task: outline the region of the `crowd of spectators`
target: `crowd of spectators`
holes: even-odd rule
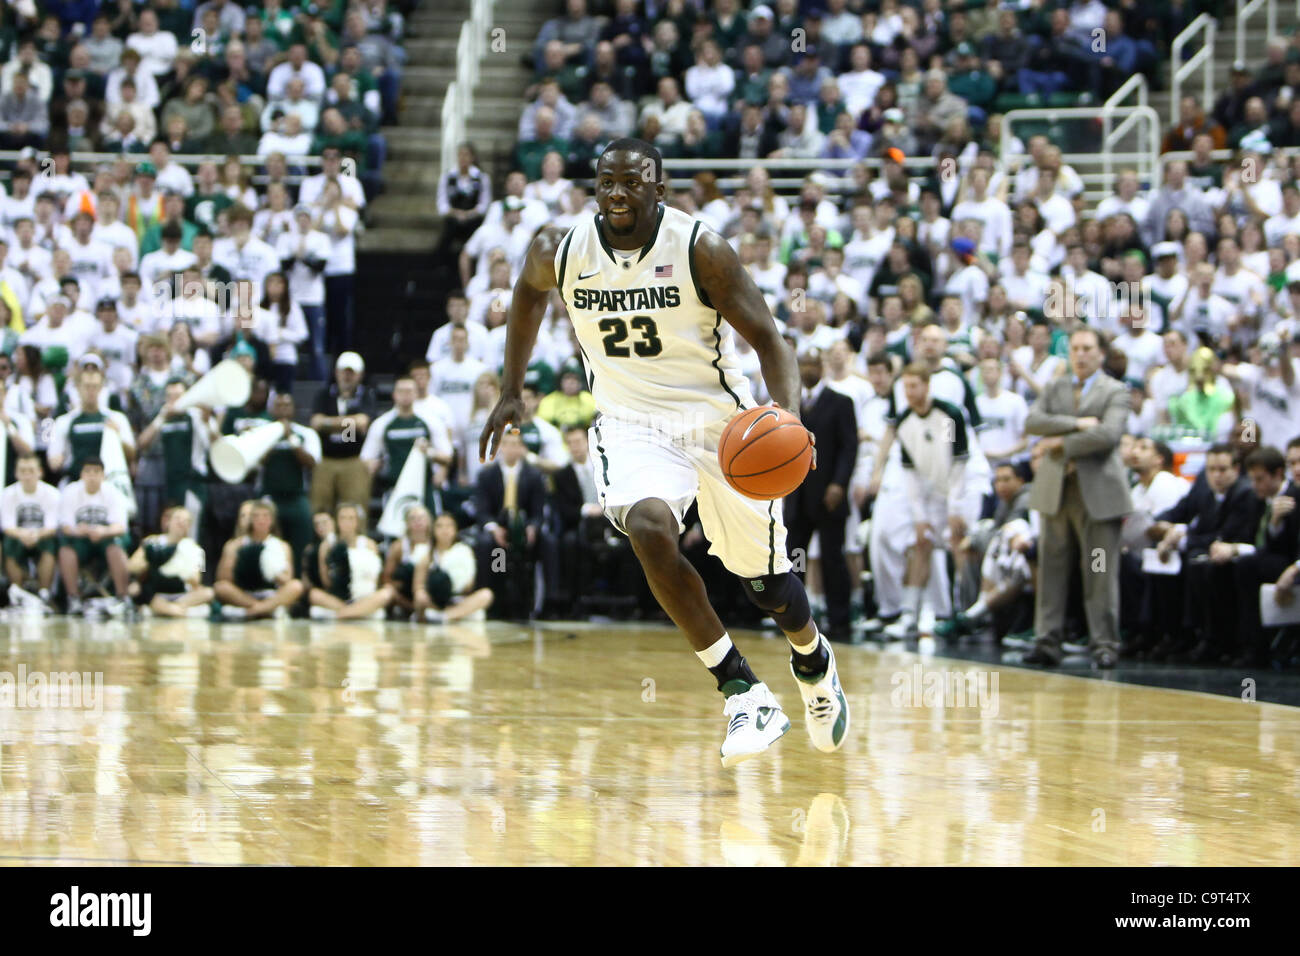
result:
[[[545,23],[530,56],[536,80],[526,91],[514,162],[530,182],[540,180],[548,153],[558,154],[558,173],[570,179],[589,179],[592,160],[610,140],[631,134],[654,143],[666,158],[865,158],[898,149],[905,155],[927,155],[941,144],[956,148],[993,140],[1001,112],[1019,106],[1099,102],[1135,73],[1144,73],[1157,86],[1170,41],[1201,12],[1217,12],[1216,2],[1105,5],[1099,0],[1066,3],[1032,0],[1000,4],[945,0],[863,2],[859,0],[780,0],[743,6],[739,0],[592,3],[587,0],[566,0],[564,14]],[[559,191],[550,202],[555,213],[569,200]]]
[[[404,17],[385,0],[292,4],[274,0],[244,8],[228,0],[107,4],[86,0],[47,6],[30,3],[5,4],[0,23],[0,146],[11,149],[59,147],[75,152],[147,153],[160,140],[175,154],[277,155],[281,161],[320,155],[326,146],[336,146],[352,164],[356,175],[376,189],[386,149],[379,125],[395,122],[403,60]]]
[[[356,240],[368,200],[380,187],[385,148],[379,125],[396,120],[407,14],[414,5],[367,0],[296,4],[273,0],[246,8],[228,0],[5,5],[0,12],[0,148],[17,151],[0,191],[0,365],[5,380],[3,418],[9,431],[4,478],[13,482],[20,457],[34,454],[44,475],[65,487],[79,484],[84,461],[98,456],[106,427],[119,434],[126,465],[108,464],[106,496],[123,480],[133,483],[121,503],[135,537],[167,532],[162,516],[169,507],[189,507],[189,531],[219,552],[248,484],[226,487],[208,477],[206,446],[291,401],[296,378],[329,379],[332,357],[349,352],[355,326]],[[252,413],[229,416],[223,408],[173,414],[169,401],[226,357],[236,359],[258,378]],[[76,598],[76,574],[61,573],[67,598]],[[6,566],[11,582],[35,579]],[[114,586],[126,563],[112,560]]]
[[[195,4],[163,0],[148,4],[7,4],[0,12],[0,146],[19,151],[0,190],[0,294],[4,360],[10,369],[9,411],[31,425],[33,451],[45,455],[53,422],[76,407],[75,382],[84,360],[97,363],[108,377],[103,395],[142,428],[157,410],[167,375],[188,385],[237,346],[252,354],[255,373],[271,382],[277,394],[289,393],[299,373],[318,380],[329,377],[330,357],[350,349],[354,327],[355,243],[384,152],[378,125],[396,111],[405,18],[384,0],[293,6],[274,0],[246,9],[226,0]],[[92,163],[86,152],[108,153],[112,158]],[[199,164],[184,162],[186,155],[205,155]]]

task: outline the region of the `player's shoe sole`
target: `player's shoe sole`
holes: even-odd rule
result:
[[[795,670],[791,660],[791,670],[805,705],[805,724],[815,749],[825,753],[836,752],[847,738],[850,722],[850,711],[838,677],[837,667],[833,648],[823,634],[818,636],[825,647],[828,655],[828,665],[824,674],[813,680],[800,676]]]
[[[761,753],[790,730],[791,724],[775,697],[763,682],[752,685],[746,690],[728,697],[724,706],[724,714],[728,719],[727,734],[720,750],[722,766],[729,769]]]

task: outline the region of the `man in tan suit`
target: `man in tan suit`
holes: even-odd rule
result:
[[[1113,668],[1117,662],[1118,638],[1120,531],[1122,518],[1131,508],[1129,490],[1118,449],[1129,411],[1127,386],[1101,372],[1104,353],[1100,336],[1093,328],[1077,328],[1070,337],[1070,374],[1056,378],[1041,391],[1027,418],[1026,432],[1042,436],[1043,456],[1032,486],[1029,506],[1042,514],[1036,616],[1037,643],[1024,662],[1056,666],[1064,656],[1061,648],[1071,563],[1077,548],[1093,662],[1099,668]]]

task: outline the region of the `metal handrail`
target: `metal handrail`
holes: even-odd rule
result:
[[[1119,87],[1103,104],[1103,109],[1120,107],[1128,97],[1136,91],[1139,106],[1148,106],[1149,92],[1149,86],[1146,76],[1140,72],[1132,76]]]
[[[1111,162],[1124,162],[1131,159],[1137,167],[1139,178],[1151,183],[1159,168],[1158,155],[1160,120],[1156,110],[1148,105],[1118,106],[1020,109],[1011,111],[1004,115],[1001,131],[1000,152],[1005,155],[1016,123],[1027,120],[1103,120],[1107,110],[1110,116],[1122,120],[1114,132],[1125,132],[1133,122],[1146,121],[1151,131],[1148,148],[1128,153],[1112,153],[1103,147],[1103,179],[1108,191],[1113,185],[1113,177],[1109,171]],[[1076,162],[1098,162],[1096,154],[1062,154],[1062,161],[1072,165]]]
[[[486,53],[495,0],[472,0],[470,15],[461,25],[456,47],[456,77],[449,85],[445,94],[441,114],[441,146],[437,179],[456,166],[456,147],[466,139],[467,124],[473,111],[474,95],[479,81],[481,57]]]
[[[453,157],[458,135],[463,128],[463,114],[461,110],[461,100],[458,80],[452,80],[446,89],[440,114],[440,122],[442,133],[437,180],[440,184],[444,172],[452,168],[455,161]]]
[[[1179,150],[1161,153],[1159,160],[1163,166],[1175,161],[1190,161],[1195,158],[1195,153],[1190,150]],[[1236,154],[1234,150],[1224,148],[1211,150],[1209,155],[1212,160],[1221,161],[1230,160]]]
[[[114,163],[124,157],[133,164],[149,161],[148,153],[137,154],[116,152],[71,151],[69,156],[73,166]],[[198,154],[172,153],[171,160],[181,166],[196,168],[205,163],[223,164],[230,156],[223,154]],[[322,164],[321,156],[285,156],[287,165],[292,166],[314,168]],[[259,167],[266,164],[267,156],[252,154],[237,156],[242,166]],[[22,150],[0,150],[0,163],[8,164],[15,163],[21,158]],[[40,151],[48,157],[48,151]]]
[[[698,171],[727,170],[747,170],[758,165],[768,170],[809,169],[824,171],[847,170],[859,164],[872,168],[882,168],[885,160],[881,158],[847,159],[826,159],[813,157],[809,158],[775,158],[759,160],[731,158],[703,159],[667,158],[663,161],[665,168]],[[904,158],[903,165],[925,168],[935,165],[935,159],[931,156],[910,156]]]
[[[1181,88],[1184,79],[1189,76],[1199,67],[1204,67],[1202,98],[1202,108],[1208,113],[1213,107],[1213,92],[1214,46],[1217,28],[1216,20],[1204,13],[1199,15],[1176,37],[1171,45],[1171,110],[1175,126],[1181,122]],[[1184,63],[1182,59],[1182,49],[1202,30],[1205,34],[1203,46]]]
[[[1266,36],[1271,39],[1277,35],[1277,12],[1275,0],[1237,0],[1234,57],[1234,62],[1245,62],[1246,28],[1247,23],[1261,7],[1265,7],[1266,19]],[[1300,12],[1300,2],[1297,7]]]
[[[1115,111],[1121,108],[1125,100],[1136,92],[1139,107],[1148,107],[1149,88],[1146,76],[1138,72],[1124,82],[1102,105],[1103,136],[1102,146],[1103,164],[1103,182],[1106,189],[1112,188],[1113,184],[1112,161],[1113,163],[1112,145],[1120,141],[1132,126],[1138,123],[1141,114],[1131,113],[1121,121],[1118,127],[1112,128]],[[1142,144],[1139,138],[1139,151]]]

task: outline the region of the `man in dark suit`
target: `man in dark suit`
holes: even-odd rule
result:
[[[1284,629],[1271,648],[1273,662],[1284,666],[1300,664],[1300,627],[1293,625]],[[1300,567],[1293,566],[1282,573],[1276,583],[1275,601],[1280,605],[1289,605],[1297,596],[1296,583],[1300,578]],[[1300,436],[1295,436],[1286,444],[1285,457],[1292,487],[1300,488]]]
[[[1256,498],[1250,541],[1234,543],[1219,541],[1209,545],[1209,556],[1215,567],[1212,573],[1210,591],[1216,604],[1221,604],[1226,628],[1214,656],[1221,660],[1231,656],[1233,666],[1259,666],[1266,662],[1271,631],[1264,628],[1260,620],[1259,601],[1260,586],[1267,583],[1276,583],[1286,602],[1300,572],[1296,566],[1300,553],[1300,487],[1287,481],[1286,459],[1277,448],[1262,445],[1246,457],[1245,468]]]
[[[787,546],[799,571],[799,555],[805,555],[814,531],[819,535],[822,573],[827,603],[827,637],[831,640],[849,640],[851,584],[844,546],[849,507],[846,495],[856,460],[858,443],[856,419],[852,399],[828,387],[823,380],[823,359],[819,350],[812,348],[799,355],[799,367],[803,388],[801,419],[816,438],[817,468],[809,473],[803,484],[784,500],[784,518],[787,530]]]
[[[1131,508],[1129,489],[1118,447],[1129,413],[1127,386],[1100,371],[1105,352],[1098,331],[1082,325],[1072,332],[1069,343],[1071,374],[1056,378],[1042,389],[1026,421],[1027,433],[1045,436],[1039,443],[1044,452],[1031,492],[1030,506],[1041,513],[1039,581],[1046,584],[1037,589],[1036,625],[1037,643],[1024,662],[1056,666],[1061,660],[1069,575],[1077,555],[1082,575],[1084,600],[1094,665],[1107,670],[1117,664],[1121,519]]]
[[[478,546],[479,580],[488,584],[496,594],[495,606],[502,606],[504,615],[511,619],[529,619],[533,609],[533,577],[546,506],[545,483],[540,471],[524,461],[526,449],[517,430],[509,430],[502,436],[499,459],[479,472],[475,495],[475,512],[480,531]]]
[[[1214,542],[1245,543],[1253,540],[1257,515],[1256,498],[1248,480],[1241,475],[1232,445],[1223,442],[1208,449],[1204,466],[1187,494],[1172,507],[1157,515],[1147,534],[1164,561],[1178,551],[1183,571],[1176,575],[1147,574],[1148,614],[1150,625],[1146,633],[1125,651],[1154,660],[1177,659],[1204,663],[1215,645],[1208,636],[1223,633],[1222,603],[1213,598],[1211,576],[1214,567],[1208,552]],[[1188,653],[1192,642],[1197,646]]]

